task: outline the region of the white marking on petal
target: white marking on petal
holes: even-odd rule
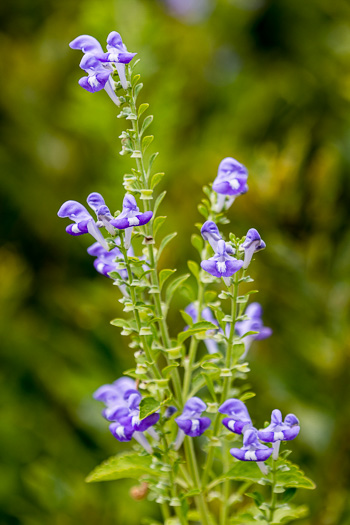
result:
[[[238,190],[240,185],[238,180],[236,179],[232,179],[234,180],[228,180],[228,182],[230,186],[233,190]]]
[[[92,75],[88,77],[88,83],[89,83],[91,87],[97,87],[99,86],[99,82],[96,77],[96,75]]]
[[[276,440],[280,440],[280,441],[284,440],[284,436],[283,432],[274,432],[274,439]]]
[[[192,419],[191,426],[191,432],[197,432],[195,431],[199,430],[200,425],[200,421],[198,419],[194,419],[193,421]]]
[[[138,218],[136,217],[130,217],[132,218],[128,218],[129,226],[138,226],[140,222]]]
[[[81,233],[81,231],[78,226],[78,224],[74,224],[71,229],[72,232],[77,233]]]
[[[109,53],[108,57],[109,61],[114,62],[118,62],[119,58],[119,53]]]
[[[132,426],[136,425],[140,423],[140,420],[138,415],[136,415],[132,417]]]
[[[226,271],[226,262],[224,261],[220,262],[219,260],[217,263],[217,269],[219,273],[225,273]]]
[[[230,420],[227,425],[229,429],[233,432],[234,432],[235,422],[234,420]]]
[[[102,263],[98,263],[96,268],[98,272],[102,272],[104,268],[105,264],[104,266],[104,263],[100,262]]]
[[[257,459],[256,454],[254,450],[250,450],[244,453],[246,454],[244,455],[245,459],[246,460],[250,460],[257,461]]]
[[[115,431],[118,437],[125,438],[125,430],[123,426],[118,426],[120,427],[117,427]]]

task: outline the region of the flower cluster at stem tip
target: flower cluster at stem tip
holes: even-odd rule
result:
[[[248,192],[248,172],[246,167],[230,156],[220,162],[217,175],[208,191],[207,212],[201,214],[207,219],[200,228],[201,236],[196,236],[201,256],[200,268],[196,262],[198,291],[197,299],[192,297],[182,312],[186,325],[176,341],[169,336],[166,321],[171,285],[166,290],[167,300],[162,302],[162,285],[175,270],[163,270],[163,277],[157,270],[157,248],[153,246],[156,227],[151,204],[145,203],[141,212],[133,193],[146,199],[153,190],[146,184],[151,168],[145,170],[141,137],[145,126],[139,127],[138,118],[149,104],[142,104],[137,112],[135,89],[129,64],[136,54],[129,52],[116,30],[108,35],[106,52],[94,37],[87,35],[78,36],[68,45],[85,53],[79,65],[87,73],[78,83],[87,91],[93,93],[104,89],[115,105],[130,104],[120,113],[133,121],[133,129],[124,132],[133,149],[128,150],[137,161],[138,183],[143,178],[141,187],[124,184],[126,189],[121,212],[112,215],[101,194],[93,191],[86,199],[91,212],[76,200],[68,200],[59,208],[58,217],[71,220],[65,231],[72,236],[91,235],[95,242],[86,250],[93,258],[96,271],[114,281],[121,291],[124,311],[133,312],[134,318],[130,322],[118,319],[123,335],[132,335],[130,347],[139,349],[134,353],[138,367],[126,373],[132,377],[122,377],[97,389],[93,397],[104,404],[102,415],[109,423],[109,429],[114,438],[121,442],[137,441],[148,454],[159,455],[159,448],[168,459],[169,453],[174,457],[184,443],[184,450],[193,445],[191,439],[200,437],[211,427],[207,435],[212,442],[221,437],[220,430],[243,436],[242,448],[230,448],[230,455],[240,461],[257,463],[263,474],[269,474],[265,460],[278,458],[281,441],[293,440],[300,432],[299,419],[292,413],[283,418],[280,409],[273,410],[270,424],[259,430],[255,428],[245,403],[240,398],[240,388],[233,387],[233,379],[245,377],[247,355],[253,341],[269,338],[273,331],[262,323],[262,306],[256,302],[247,305],[251,291],[242,297],[238,293],[239,283],[253,281],[246,273],[255,254],[267,247],[258,231],[251,227],[241,240],[231,234],[226,242],[218,227],[228,221],[223,216],[238,196]],[[222,302],[206,299],[207,283],[224,283],[227,289],[219,294],[209,290],[217,298],[231,299],[231,315],[226,315],[220,310]],[[207,404],[196,394],[206,383],[215,402]],[[142,256],[135,255],[137,247],[133,241],[137,235],[143,235],[147,245]],[[215,371],[212,377],[206,376],[200,388],[191,389],[193,383],[205,374],[206,366]],[[198,342],[203,341],[207,352],[200,362],[195,361]],[[214,454],[211,442],[204,477],[210,474]],[[180,357],[184,371],[183,382],[178,370]],[[191,342],[186,356],[184,341],[190,336]],[[199,488],[195,466],[191,475]],[[125,97],[115,94],[120,88],[126,91]],[[160,369],[160,359],[167,362],[166,368]],[[140,392],[144,389],[149,391],[145,396]],[[175,483],[170,474],[170,485]],[[201,366],[204,372],[196,372]]]

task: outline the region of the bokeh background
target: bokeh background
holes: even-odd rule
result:
[[[120,315],[119,294],[110,281],[95,272],[86,250],[90,239],[69,237],[64,230],[66,224],[55,215],[62,202],[71,198],[83,202],[92,190],[104,194],[113,211],[121,206],[123,174],[130,170],[129,160],[118,155],[124,122],[116,119],[117,110],[104,92],[91,95],[78,87],[80,52],[70,50],[67,43],[80,34],[92,34],[103,43],[110,30],[120,31],[130,51],[138,51],[144,87],[140,99],[150,103],[154,119],[155,148],[161,152],[156,168],[166,173],[167,200],[163,210],[169,217],[163,233],[178,230],[179,236],[164,255],[161,265],[186,270],[186,260],[196,256],[189,239],[200,219],[197,209],[202,185],[213,180],[222,157],[233,156],[249,167],[249,193],[237,199],[229,214],[232,231],[243,236],[249,227],[257,227],[268,246],[251,268],[265,312],[265,324],[273,328],[274,336],[251,349],[251,383],[258,396],[248,403],[253,419],[262,424],[275,406],[300,416],[302,432],[293,445],[293,458],[317,482],[318,491],[300,493],[296,501],[310,505],[310,516],[299,523],[306,525],[350,524],[349,481],[350,471],[349,398],[350,202],[350,4],[345,0],[173,0],[169,2],[153,0],[21,0],[0,5],[2,66],[1,85],[1,245],[0,252],[1,430],[0,523],[11,525],[139,524],[144,515],[158,516],[153,503],[132,501],[128,495],[132,482],[85,485],[84,478],[95,465],[124,447],[112,438],[91,395],[99,385],[115,380],[132,362],[132,352],[109,320]],[[171,318],[171,332],[182,328],[183,320],[175,312]],[[185,307],[185,300],[180,294],[174,305]]]

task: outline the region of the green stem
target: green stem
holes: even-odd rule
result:
[[[148,248],[150,268],[152,269],[151,276],[151,284],[156,290],[156,292],[152,294],[156,310],[156,314],[159,319],[158,324],[161,334],[164,347],[167,349],[171,348],[171,343],[165,318],[164,317],[162,309],[159,284],[157,269],[157,265],[154,252],[153,245],[149,243]],[[135,136],[133,140],[135,150],[140,152],[141,157],[136,157],[136,161],[137,169],[141,175],[143,185],[144,189],[149,189],[147,173],[145,167],[144,158],[142,150],[142,146],[139,127],[138,117],[136,120],[132,119],[132,126]],[[178,370],[176,369],[172,371],[171,376],[179,408],[182,408],[183,402],[180,376]],[[131,109],[137,116],[137,110],[136,101],[132,87],[129,92],[131,103]],[[147,224],[148,235],[153,237],[153,230],[152,221]],[[148,200],[143,200],[145,212],[151,210],[151,206]],[[170,363],[167,357],[167,363],[169,366]]]
[[[276,462],[273,458],[272,463],[272,467],[273,465],[272,472],[272,480],[271,491],[272,489],[270,508],[270,513],[268,522],[270,525],[273,521],[274,513],[276,509],[277,498],[277,494],[275,493],[276,479]]]
[[[161,441],[162,441],[164,449],[164,462],[168,464],[170,468],[168,472],[169,477],[170,491],[172,498],[178,498],[177,489],[177,484],[176,486],[173,470],[173,464],[171,464],[169,457],[169,451],[166,436],[162,433]],[[182,525],[187,525],[188,522],[185,516],[183,515],[182,508],[178,506],[174,506],[175,512],[181,524]]]
[[[184,443],[186,459],[190,469],[193,480],[195,485],[194,488],[201,491],[199,495],[195,497],[196,506],[201,517],[201,525],[209,525],[209,514],[202,490],[200,479],[193,442],[191,437],[186,436]]]
[[[233,342],[235,334],[235,326],[237,315],[237,301],[239,284],[238,286],[238,272],[236,272],[234,278],[234,282],[232,286],[232,292],[233,296],[231,300],[231,316],[232,320],[231,324],[226,356],[225,365],[226,369],[231,369],[233,364],[232,362]],[[207,484],[210,474],[214,457],[214,448],[212,444],[209,449],[202,479],[203,487]],[[232,377],[231,375],[224,378],[223,388],[220,403],[221,405],[226,399],[232,384]],[[221,415],[218,411],[214,420],[213,438],[216,438],[220,428]]]

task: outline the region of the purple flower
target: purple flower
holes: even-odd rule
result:
[[[242,461],[255,461],[264,474],[267,474],[267,468],[264,463],[272,454],[273,450],[265,445],[261,444],[258,439],[258,434],[257,430],[253,427],[247,429],[244,433],[243,442],[243,448],[234,448],[230,449],[230,452],[233,457]]]
[[[101,45],[94,37],[87,35],[82,35],[73,40],[69,45],[73,49],[78,49],[84,52],[85,54],[79,66],[88,73],[88,76],[80,79],[79,83],[83,88],[92,93],[105,89],[112,100],[116,105],[120,105],[119,99],[115,93],[115,83],[111,76],[116,68],[122,85],[125,90],[128,87],[125,74],[125,64],[128,64],[134,57],[137,53],[129,53],[124,45],[120,36],[117,32],[113,31],[108,35],[107,42],[107,53],[104,53]]]
[[[214,256],[207,260],[201,262],[201,267],[207,272],[216,277],[223,277],[226,285],[229,286],[230,284],[230,280],[229,278],[243,266],[243,261],[238,260],[232,257],[227,254],[225,242],[221,239],[218,243],[216,252]]]
[[[152,448],[143,433],[145,431],[152,431],[151,427],[159,421],[159,414],[155,413],[140,420],[140,411],[139,407],[142,397],[139,391],[136,390],[134,381],[129,378],[122,378],[119,379],[111,385],[104,385],[97,390],[94,394],[94,398],[105,403],[106,407],[102,413],[107,420],[112,421],[109,428],[113,436],[120,441],[130,441],[133,437],[144,447],[147,452],[152,453]],[[150,432],[155,439],[159,439],[155,432]]]
[[[191,303],[185,308],[185,312],[191,316],[193,323],[198,322],[198,307],[195,303]],[[205,307],[202,311],[201,315],[202,319],[216,325],[218,325],[217,321],[214,317],[209,307]],[[218,352],[218,347],[217,342],[210,338],[206,338],[204,342],[207,348],[209,354],[213,354]],[[206,334],[209,336],[213,335],[217,331],[213,330],[207,330]],[[184,328],[188,330],[188,327]]]
[[[235,326],[235,330],[238,336],[244,339],[245,350],[243,354],[240,359],[244,359],[246,356],[251,344],[255,340],[262,340],[267,338],[271,336],[272,332],[271,328],[263,326],[263,322],[261,318],[263,311],[260,303],[254,302],[247,307],[244,314],[250,318],[244,321],[240,321],[236,322]],[[245,337],[248,332],[254,332],[259,332]]]
[[[107,419],[109,419],[109,415],[114,413],[118,407],[121,408],[127,408],[128,405],[126,400],[124,398],[125,393],[130,390],[135,388],[135,381],[130,378],[126,377],[122,377],[117,380],[111,384],[102,385],[99,389],[95,391],[93,395],[94,399],[95,399],[104,403],[107,408],[103,410],[102,415]]]
[[[64,203],[58,211],[58,216],[61,218],[70,218],[75,224],[68,225],[66,229],[67,233],[76,236],[89,233],[99,242],[104,249],[108,251],[108,244],[98,229],[104,226],[110,234],[115,235],[115,230],[110,223],[112,216],[103,198],[100,194],[95,192],[90,194],[87,199],[87,202],[91,208],[95,211],[98,221],[96,223],[92,216],[83,205],[76,201],[71,200]]]
[[[127,270],[118,270],[115,261],[116,258],[121,258],[122,254],[117,246],[110,251],[106,251],[99,243],[95,243],[89,247],[87,251],[91,256],[96,257],[94,264],[96,271],[109,278],[109,273],[113,271],[117,271],[123,280],[127,279]]]
[[[259,431],[258,434],[259,439],[264,442],[273,442],[273,458],[277,459],[279,451],[280,442],[286,440],[292,440],[300,433],[300,427],[298,418],[293,414],[288,414],[282,422],[282,414],[280,410],[276,409],[272,411],[271,422],[269,426]]]
[[[229,197],[226,207],[227,208],[231,205],[237,196],[246,193],[248,190],[247,182],[248,172],[244,165],[232,158],[229,157],[222,160],[219,166],[217,176],[213,183],[213,190],[218,193],[218,201],[216,207],[216,211],[219,212],[224,208],[226,196]]]
[[[184,407],[183,412],[179,417],[175,418],[175,420],[179,428],[179,432],[176,440],[175,447],[176,451],[181,445],[185,434],[191,437],[197,437],[203,434],[208,427],[210,426],[211,422],[210,418],[206,417],[201,417],[202,412],[206,410],[207,406],[199,397],[191,397],[186,403]]]
[[[105,90],[113,102],[118,106],[120,105],[120,101],[115,92],[115,83],[111,76],[113,73],[113,69],[108,66],[104,66],[98,59],[97,57],[90,53],[86,53],[83,57],[80,63],[80,66],[89,76],[82,77],[79,81],[79,85],[89,92],[94,93],[103,89]]]
[[[247,233],[246,238],[244,242],[241,246],[241,249],[244,249],[245,254],[243,267],[244,269],[248,268],[254,253],[263,249],[267,246],[261,238],[257,230],[251,227]]]
[[[218,247],[218,243],[222,238],[219,232],[217,225],[212,221],[206,221],[203,225],[201,229],[201,234],[204,240],[208,241],[215,253]],[[233,250],[232,246],[228,243],[226,243],[226,252],[233,255]]]
[[[76,201],[71,200],[64,203],[58,211],[58,216],[61,218],[69,218],[76,224],[71,224],[66,227],[66,232],[74,236],[83,235],[81,234],[89,233],[98,241],[105,250],[108,250],[108,245],[98,228],[99,228],[92,216],[83,205]]]
[[[122,41],[120,34],[114,31],[108,35],[107,42],[107,53],[103,54],[104,55],[98,58],[103,62],[113,64],[116,68],[123,88],[126,89],[128,87],[125,74],[125,64],[130,63],[132,59],[136,56],[136,53],[129,53],[126,47]]]
[[[247,427],[252,426],[251,418],[247,409],[244,403],[237,399],[227,399],[218,409],[220,413],[229,415],[231,417],[224,418],[222,422],[231,432],[238,434],[242,434]]]
[[[124,243],[127,250],[130,247],[132,231],[134,226],[138,226],[143,225],[149,222],[153,216],[153,212],[149,211],[142,213],[140,212],[135,199],[133,195],[127,193],[124,198],[123,203],[123,210],[121,214],[111,221],[111,225],[119,229],[125,229],[125,236]]]

